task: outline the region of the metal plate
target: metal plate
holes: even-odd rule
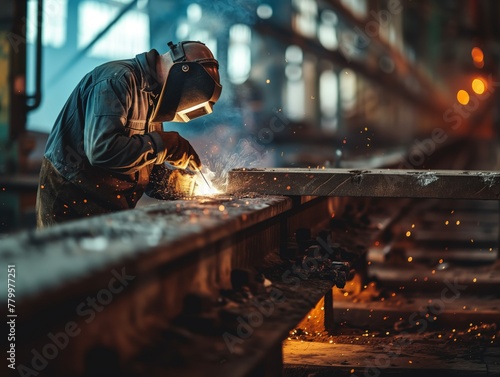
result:
[[[261,194],[286,195],[380,197],[426,198],[448,199],[471,199],[498,200],[500,196],[500,173],[491,171],[460,171],[438,170],[431,171],[419,170],[380,170],[318,169],[296,169],[281,168],[277,169],[237,169],[229,172],[228,193],[244,193],[253,192]]]

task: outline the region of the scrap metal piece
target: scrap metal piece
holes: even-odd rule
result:
[[[322,196],[384,197],[411,198],[463,199],[500,200],[500,172],[489,171],[417,170],[377,169],[365,170],[331,169],[282,168],[252,169],[241,168],[229,171],[228,188],[229,193],[252,193],[277,195]]]

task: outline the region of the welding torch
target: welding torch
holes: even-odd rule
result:
[[[199,167],[195,166],[193,162],[192,162],[189,157],[188,164],[188,169],[196,173],[199,173],[207,185],[210,190],[212,191],[212,188],[205,176]]]

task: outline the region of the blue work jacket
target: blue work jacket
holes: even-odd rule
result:
[[[162,124],[149,122],[161,87],[156,75],[156,60],[159,55],[155,49],[138,55],[134,58],[108,62],[97,67],[83,77],[69,97],[58,117],[49,136],[44,156],[49,160],[61,176],[82,190],[82,194],[100,198],[110,210],[133,208],[145,190],[151,196],[158,197],[155,187],[148,186],[152,172],[161,177],[164,173],[165,150],[162,139],[158,131],[162,131]],[[84,197],[75,200],[86,200]]]

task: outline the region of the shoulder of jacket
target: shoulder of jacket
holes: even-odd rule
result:
[[[135,82],[140,79],[140,72],[139,68],[132,58],[126,60],[110,61],[99,66],[94,69],[93,74],[93,80],[95,84],[104,80],[121,81],[125,80],[130,83]]]

